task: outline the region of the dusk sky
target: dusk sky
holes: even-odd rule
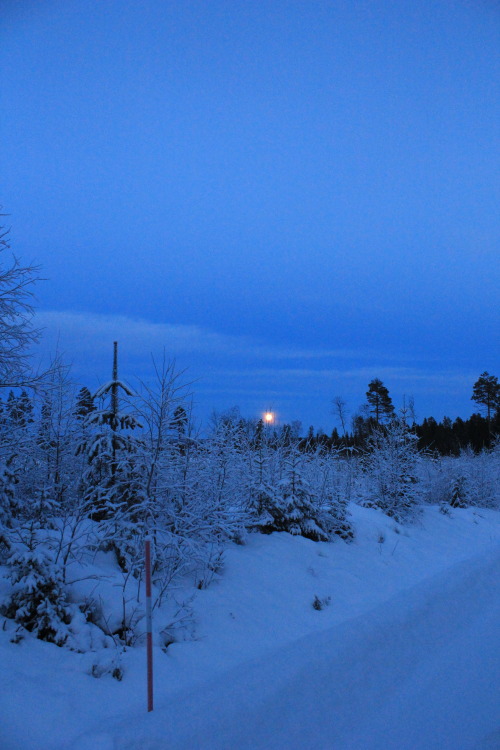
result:
[[[4,1],[1,5],[1,202],[11,228],[11,247],[22,260],[40,263],[46,280],[37,285],[38,322],[47,329],[41,351],[53,350],[57,339],[79,382],[93,387],[110,376],[113,339],[119,339],[123,378],[149,377],[151,353],[160,358],[164,347],[191,382],[197,416],[239,405],[244,416],[253,417],[272,406],[282,422],[298,419],[329,431],[335,423],[330,399],[341,394],[353,414],[364,400],[369,380],[381,378],[398,408],[404,395],[414,396],[417,417],[467,416],[478,408],[470,400],[473,383],[484,369],[500,377],[499,147],[500,143],[500,4],[494,0],[140,0]]]

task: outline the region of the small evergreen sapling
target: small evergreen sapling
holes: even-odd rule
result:
[[[110,396],[110,406],[101,410],[88,409],[84,422],[88,430],[84,437],[86,442],[79,446],[78,452],[86,452],[89,465],[83,480],[83,490],[91,519],[98,521],[116,518],[119,514],[128,511],[133,505],[137,506],[142,498],[142,472],[137,459],[138,443],[127,431],[142,426],[132,414],[119,410],[119,390],[123,390],[129,398],[135,394],[124,382],[118,379],[118,365],[117,342],[114,342],[113,379],[98,389],[94,395],[93,399]]]
[[[131,431],[142,426],[132,413],[120,410],[119,391],[123,391],[129,398],[135,395],[131,388],[118,378],[118,344],[114,341],[113,371],[112,380],[98,389],[94,395],[94,399],[110,397],[109,405],[104,409],[88,411],[83,424],[87,428],[83,434],[87,442],[80,445],[78,452],[86,452],[88,465],[82,480],[82,494],[90,518],[99,523],[98,533],[102,548],[114,550],[120,567],[124,572],[134,571],[138,572],[137,561],[142,558],[138,551],[143,533],[145,519],[148,512],[147,483],[147,469],[143,453],[143,442],[132,436]]]
[[[463,508],[467,507],[468,503],[466,484],[466,480],[464,476],[460,475],[453,478],[450,486],[449,505],[453,508]]]
[[[313,454],[307,457],[305,469],[307,481],[313,493],[316,517],[320,519],[322,528],[327,531],[330,538],[337,536],[348,542],[354,538],[354,532],[349,519],[348,505],[351,494],[352,470],[349,462],[344,460],[340,452],[332,451],[325,454],[319,449]]]
[[[47,554],[40,546],[33,549],[28,548],[15,551],[8,561],[9,571],[8,575],[13,583],[10,599],[2,608],[2,613],[5,617],[14,619],[20,626],[40,639],[61,646],[65,644],[70,634],[69,625],[72,616],[71,609],[62,585],[60,571]]]
[[[247,483],[248,503],[247,509],[249,514],[248,527],[263,533],[271,533],[275,528],[275,519],[271,511],[275,501],[275,492],[270,479],[270,461],[269,448],[265,441],[262,428],[263,424],[261,419],[257,425],[255,440],[255,452],[251,450],[247,452],[249,458]]]
[[[315,541],[328,541],[330,537],[327,523],[328,517],[318,511],[312,491],[304,477],[303,470],[304,457],[295,446],[286,452],[284,462],[284,476],[278,483],[273,497],[269,505],[266,509],[273,518],[273,526],[272,530],[288,532],[295,535],[300,535]]]

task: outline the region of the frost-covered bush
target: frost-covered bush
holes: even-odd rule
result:
[[[438,504],[443,508],[472,506],[496,508],[500,506],[500,449],[496,443],[492,449],[486,449],[477,454],[469,449],[463,450],[459,456],[432,457],[434,458],[423,457],[418,468],[423,500],[431,504]]]
[[[469,450],[462,452],[458,459],[460,471],[464,478],[463,482],[466,488],[468,505],[493,508],[498,506],[500,474],[498,470],[498,458],[494,451],[484,450],[477,454]]]
[[[432,505],[440,505],[448,503],[449,497],[449,489],[454,477],[454,470],[449,457],[444,458],[440,458],[430,455],[422,455],[417,465],[418,476],[420,491],[420,495],[422,502]]]
[[[369,507],[378,507],[391,517],[400,522],[408,521],[415,513],[419,500],[418,471],[417,473],[418,453],[416,446],[417,439],[402,420],[394,420],[389,426],[377,429],[371,435],[369,441],[369,450],[365,458],[365,462],[368,482],[368,496],[363,504]]]
[[[448,459],[448,470],[451,474],[450,488],[452,497],[450,501],[451,506],[464,507],[470,506],[494,508],[498,507],[500,498],[499,490],[500,480],[499,462],[494,450],[486,449],[477,454],[467,448],[457,457]]]

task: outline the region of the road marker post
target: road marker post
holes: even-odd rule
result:
[[[152,628],[152,612],[151,589],[151,540],[148,535],[145,540],[145,556],[146,610],[147,662],[147,709],[149,713],[153,710],[153,671]]]

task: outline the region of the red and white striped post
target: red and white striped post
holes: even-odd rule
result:
[[[146,593],[146,619],[147,641],[147,707],[148,712],[153,711],[153,666],[152,633],[152,617],[151,584],[151,541],[148,535],[145,540],[145,561]]]

